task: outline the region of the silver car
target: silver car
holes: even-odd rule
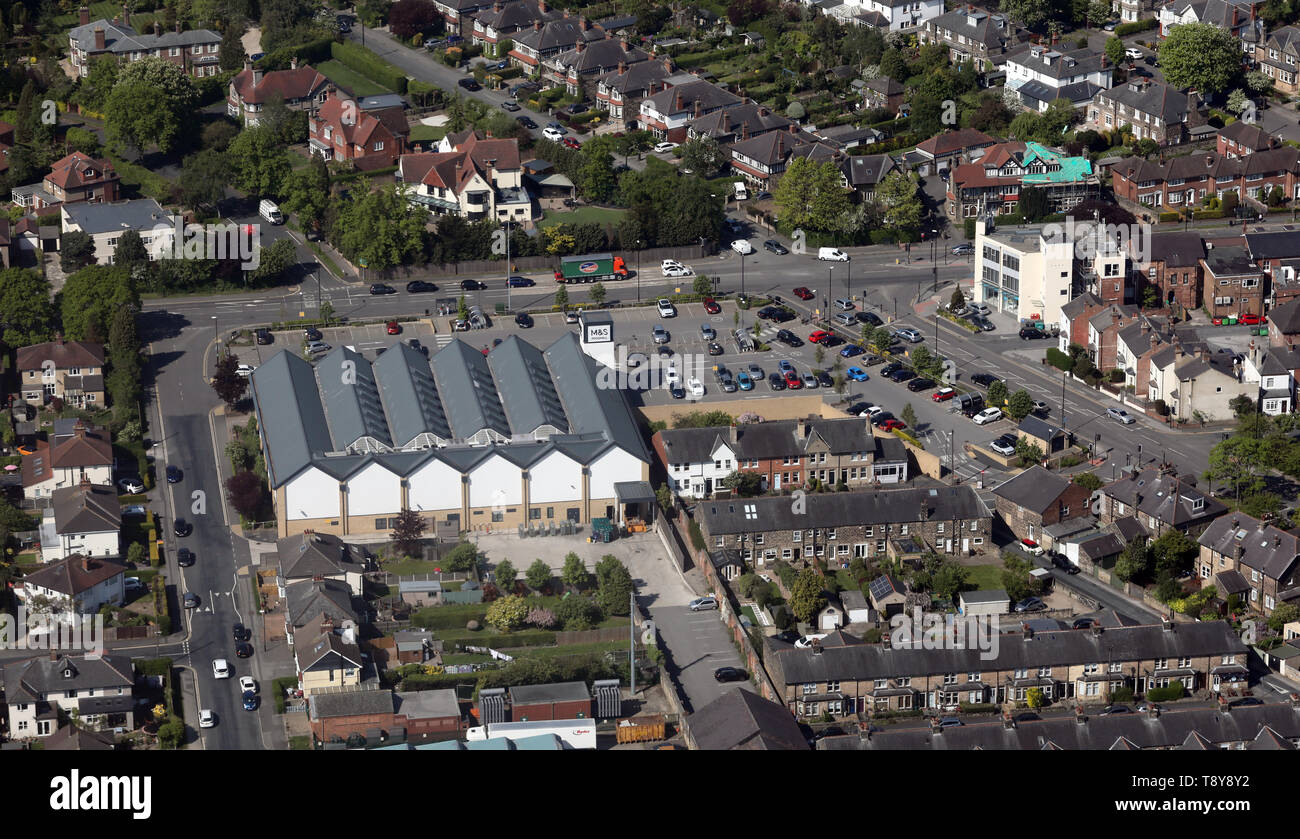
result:
[[[718,608],[718,603],[716,598],[712,597],[701,597],[695,599],[690,602],[689,607],[692,611],[710,610]]]
[[[1135,423],[1135,418],[1123,409],[1119,408],[1109,407],[1106,412],[1108,417],[1116,420],[1125,425]]]
[[[662,326],[656,325],[653,329],[652,335],[654,343],[659,344],[667,343],[670,339],[670,333]]]

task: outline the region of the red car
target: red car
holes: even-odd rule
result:
[[[573,137],[565,137],[563,140],[563,145],[568,148],[577,150],[581,148],[581,144]]]
[[[939,402],[950,400],[954,398],[956,394],[955,389],[950,387],[944,387],[932,394],[932,401]]]
[[[809,335],[808,339],[811,343],[820,344],[825,342],[831,337],[830,334],[822,330],[817,330]]]
[[[401,328],[397,321],[393,320],[386,323],[387,334],[392,335],[400,334]]]
[[[1245,314],[1240,316],[1238,321],[1240,324],[1251,325],[1258,325],[1263,321],[1259,315],[1251,314]]]
[[[897,419],[887,419],[878,426],[885,431],[891,431],[897,429],[902,429],[906,427],[905,423]]]
[[[814,295],[807,287],[797,287],[793,289],[793,293],[802,300],[809,300],[813,299]]]
[[[710,314],[716,314],[720,313],[720,305],[712,298],[706,298],[703,302],[704,307],[706,312]]]
[[[803,387],[803,382],[799,375],[796,372],[792,371],[786,371],[784,375],[787,386],[790,389],[799,389]]]

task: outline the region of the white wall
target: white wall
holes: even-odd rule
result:
[[[441,460],[432,459],[408,478],[408,504],[411,509],[421,511],[460,509],[462,505],[462,481],[460,472]]]
[[[615,494],[614,485],[617,482],[642,480],[642,461],[621,448],[613,447],[590,465],[589,499],[612,498]]]
[[[582,465],[559,451],[554,451],[530,468],[529,496],[531,505],[562,502],[574,502],[582,500]]]
[[[339,517],[339,481],[313,466],[286,484],[285,493],[285,515],[287,520],[295,520]]]
[[[492,455],[469,473],[470,481],[470,507],[491,507],[497,505],[522,505],[522,489],[521,470],[515,465],[499,455]]]
[[[350,516],[396,513],[401,510],[401,497],[400,476],[377,463],[373,463],[348,479],[348,512]]]
[[[43,562],[49,562],[62,559],[74,553],[95,557],[117,557],[120,551],[119,531],[104,531],[91,533],[59,533],[59,548],[57,552],[47,550],[43,554]]]

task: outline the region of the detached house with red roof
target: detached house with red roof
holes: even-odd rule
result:
[[[662,60],[651,60],[630,65],[620,64],[616,70],[604,74],[596,78],[595,98],[598,106],[608,110],[610,120],[622,120],[629,126],[636,124],[641,99],[648,95],[653,95],[669,86],[665,81],[677,73],[672,59],[666,57]]]
[[[917,145],[916,154],[923,160],[932,162],[939,171],[949,169],[969,160],[974,151],[995,145],[998,141],[992,137],[972,128],[964,128],[954,131],[948,131],[928,139]]]
[[[387,108],[375,111],[362,110],[355,101],[341,99],[332,90],[309,120],[309,149],[311,154],[320,156],[326,160],[351,161],[358,169],[371,170],[394,166],[405,151],[405,143],[409,130],[404,113],[398,108]]]
[[[740,104],[743,100],[739,97],[708,81],[691,78],[642,100],[640,107],[640,120],[641,128],[652,132],[657,139],[680,143],[686,141],[689,123],[714,112]]]
[[[563,84],[570,95],[577,95],[584,79],[596,77],[619,68],[637,64],[649,59],[648,53],[632,45],[625,39],[615,39],[607,32],[605,39],[580,42],[572,49],[557,54],[544,62],[544,78],[558,84]]]
[[[106,485],[111,483],[113,462],[112,446],[105,429],[85,425],[83,421],[77,420],[70,435],[56,436],[52,442],[38,441],[34,453],[23,457],[22,472],[24,495],[29,498],[43,498],[52,496],[57,489],[76,486],[85,478],[92,483]]]
[[[423,206],[436,215],[457,215],[472,221],[488,218],[531,226],[534,220],[532,198],[523,185],[523,173],[517,140],[486,137],[477,132],[469,132],[451,150],[428,153],[405,154],[398,161],[397,181],[405,185],[407,198],[411,203]]]
[[[243,70],[230,80],[227,100],[229,116],[241,120],[249,127],[258,125],[260,112],[270,103],[278,99],[291,109],[313,113],[326,98],[329,80],[315,69],[306,65],[299,67],[296,56],[291,62],[290,69],[265,73],[246,59]]]
[[[601,27],[592,25],[586,17],[570,18],[567,14],[563,17],[545,22],[535,19],[532,29],[521,30],[513,36],[514,46],[508,57],[516,64],[522,66],[526,72],[534,72],[540,69],[543,63],[554,56],[573,49],[580,43],[586,43],[605,39],[605,32]]]
[[[37,210],[62,204],[81,203],[113,203],[119,199],[119,177],[108,159],[94,159],[78,151],[65,156],[51,165],[51,170],[39,184],[33,184],[14,188],[11,193],[12,201],[22,207]]]
[[[105,355],[102,344],[60,340],[24,347],[17,349],[16,364],[19,375],[23,400],[41,406],[53,398],[59,398],[76,407],[92,407],[105,405],[103,380]]]

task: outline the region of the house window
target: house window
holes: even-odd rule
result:
[[[388,528],[388,518],[375,518],[375,530],[384,530]]]
[[[796,530],[792,532],[792,542],[798,543],[802,541],[802,530]]]
[[[782,558],[788,560],[792,558],[792,550],[789,548],[782,548]]]

